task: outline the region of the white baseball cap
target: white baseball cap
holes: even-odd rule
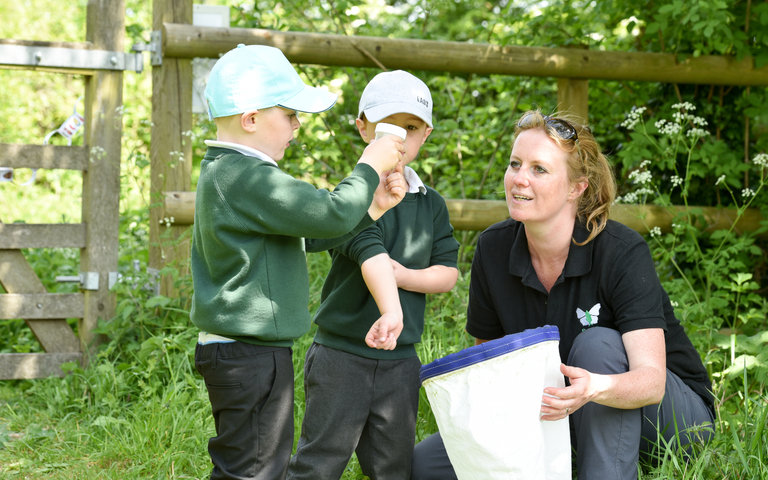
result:
[[[376,123],[391,115],[399,113],[407,113],[415,115],[425,121],[429,127],[433,127],[432,120],[432,99],[429,89],[425,83],[410,73],[400,70],[379,73],[366,86],[360,98],[358,117],[365,113],[366,119],[371,122]]]
[[[278,106],[303,112],[316,113],[324,111],[332,107],[338,98],[336,94],[305,84],[280,49],[268,46],[239,44],[236,48],[229,51],[218,60],[211,71],[205,91],[210,119],[237,114],[253,109],[260,109]]]

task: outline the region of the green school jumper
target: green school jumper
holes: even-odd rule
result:
[[[196,196],[191,263],[194,291],[190,315],[192,323],[205,332],[252,344],[279,347],[291,347],[295,339],[308,332],[311,320],[308,310],[309,285],[305,251],[319,251],[330,248],[352,237],[373,223],[367,212],[380,179],[372,166],[361,164],[331,192],[316,188],[283,172],[275,164],[222,147],[210,147],[202,161]],[[305,238],[319,239],[305,242]]]
[[[426,294],[398,289],[404,317],[404,328],[397,342],[396,349],[389,351],[370,348],[364,341],[365,336],[373,323],[381,316],[379,310],[363,279],[360,267],[366,260],[381,253],[386,253],[407,268],[422,269],[435,265],[457,267],[458,242],[453,238],[453,231],[444,199],[432,188],[426,187],[426,193],[407,193],[401,203],[387,212],[374,224],[351,240],[332,250],[332,266],[323,286],[320,306],[314,318],[318,328],[314,341],[322,345],[372,359],[402,359],[416,356],[415,344],[420,341],[423,330]]]

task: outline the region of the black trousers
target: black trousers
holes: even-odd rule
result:
[[[264,480],[283,480],[285,476],[292,449],[294,436],[293,410],[294,398],[294,380],[291,349],[286,347],[267,347],[238,342],[197,345],[195,353],[195,367],[205,380],[214,419],[217,436],[210,439],[208,449],[213,465],[211,479]]]

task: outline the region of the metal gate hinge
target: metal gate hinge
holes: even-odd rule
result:
[[[141,52],[146,51],[150,52],[151,66],[158,66],[162,65],[162,34],[160,30],[156,30],[151,32],[150,33],[150,43],[137,43],[132,46],[131,50],[135,52]]]

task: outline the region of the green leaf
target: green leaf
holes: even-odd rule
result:
[[[168,305],[171,301],[171,299],[161,295],[159,295],[149,299],[145,304],[146,308],[150,308],[163,307]]]

